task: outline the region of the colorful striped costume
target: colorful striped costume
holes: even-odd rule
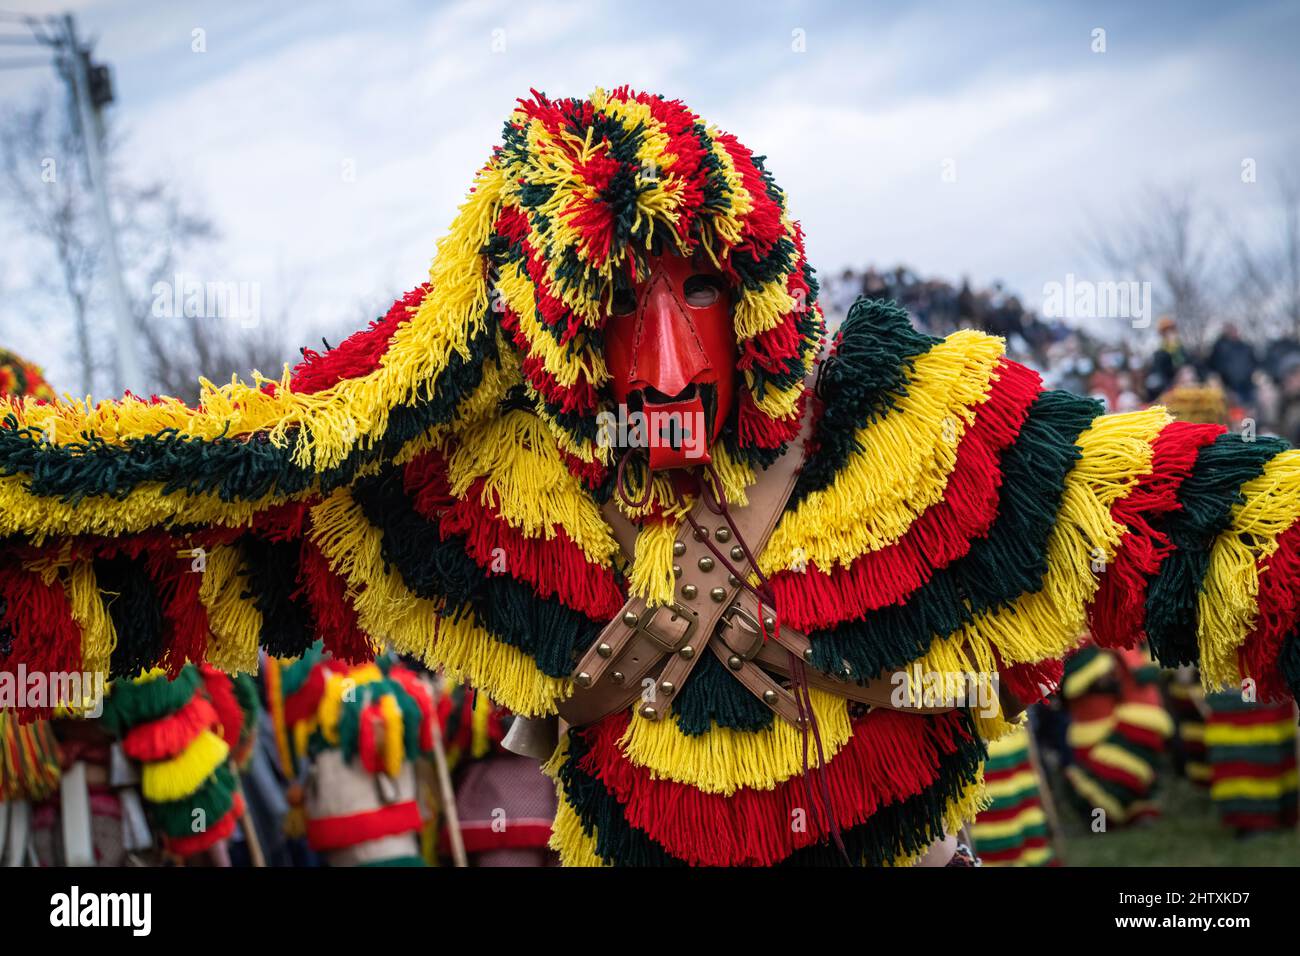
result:
[[[1066,738],[1073,759],[1064,772],[1076,801],[1086,816],[1098,808],[1106,810],[1107,826],[1121,825],[1160,814],[1153,797],[1157,784],[1157,762],[1174,730],[1172,719],[1164,707],[1157,684],[1158,671],[1141,648],[1105,650],[1089,644],[1067,659],[1061,691],[1070,720]]]
[[[972,827],[976,850],[984,866],[1048,866],[1057,864],[1041,793],[1047,785],[1035,766],[1030,752],[1029,727],[1021,726],[1005,736],[989,743],[984,775],[989,805],[979,813]]]
[[[259,646],[278,656],[298,656],[319,636],[334,657],[359,661],[385,644],[471,683],[520,716],[549,715],[572,692],[573,664],[632,593],[662,606],[674,597],[673,541],[686,509],[668,475],[655,475],[644,506],[623,511],[639,528],[634,562],[626,566],[600,506],[611,498],[616,451],[598,442],[597,414],[609,406],[600,330],[609,304],[657,248],[708,256],[731,285],[741,392],[713,456],[728,501],[741,506],[757,476],[795,436],[806,404],[815,418],[807,458],[783,518],[759,558],[785,624],[810,634],[813,667],[867,677],[916,663],[924,672],[992,674],[1028,703],[1087,623],[1114,646],[1132,646],[1145,632],[1162,663],[1198,662],[1209,685],[1232,684],[1248,674],[1268,693],[1289,696],[1299,686],[1300,454],[1271,439],[1245,442],[1217,427],[1173,423],[1161,408],[1104,416],[1097,401],[1044,389],[1036,373],[1005,358],[1002,340],[966,330],[940,340],[913,331],[903,311],[867,300],[856,304],[825,358],[816,280],[782,190],[748,149],[677,102],[621,89],[583,99],[522,100],[437,252],[428,278],[370,327],[276,379],[205,386],[198,407],[133,397],[98,405],[9,403],[0,433],[1,628],[9,651],[0,667],[108,669],[117,676],[204,659],[232,672],[256,668]],[[705,655],[660,722],[623,712],[569,732],[549,764],[561,796],[552,842],[566,864],[814,864],[842,859],[826,838],[837,826],[853,863],[908,863],[980,806],[984,742],[1010,729],[1001,715],[961,709],[929,716],[861,707],[817,689],[810,694],[825,761],[812,788],[800,736]]]
[[[1291,704],[1259,704],[1243,701],[1240,693],[1220,693],[1209,696],[1210,714],[1205,726],[1205,743],[1210,772],[1210,794],[1223,823],[1240,831],[1263,830],[1295,826],[1297,818],[1297,776],[1296,721]]]

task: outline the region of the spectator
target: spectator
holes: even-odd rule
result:
[[[1162,316],[1156,325],[1160,336],[1160,343],[1149,367],[1145,383],[1149,399],[1153,399],[1174,385],[1179,371],[1190,364],[1190,360],[1178,336],[1176,324],[1170,316]]]
[[[1257,357],[1252,347],[1242,339],[1236,324],[1227,323],[1208,357],[1207,368],[1218,375],[1237,402],[1246,405],[1253,404],[1255,397],[1255,385],[1253,379],[1258,363]]]

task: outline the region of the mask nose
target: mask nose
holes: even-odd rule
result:
[[[704,371],[711,367],[697,330],[671,285],[668,276],[657,271],[651,279],[641,304],[630,378],[632,388],[652,388],[669,397],[678,396]]]

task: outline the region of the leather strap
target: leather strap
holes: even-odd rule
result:
[[[811,643],[808,637],[795,629],[781,626],[778,639],[764,642],[757,623],[747,611],[736,607],[719,625],[718,635],[720,644],[727,647],[731,654],[744,658],[748,650],[753,661],[785,678],[791,677],[789,654],[794,653],[808,663],[804,670],[810,686],[859,703],[922,714],[945,713],[955,708],[945,706],[924,706],[918,703],[904,702],[901,706],[895,702],[895,682],[889,674],[861,683],[829,674],[811,665]]]
[[[678,661],[667,680],[677,690],[704,650],[721,616],[732,604],[741,586],[715,558],[705,541],[710,531],[720,551],[733,554],[732,563],[741,572],[750,570],[726,523],[710,512],[701,497],[690,513],[705,535],[697,535],[690,521],[684,521],[673,544],[676,580],[673,604],[649,608],[641,598],[631,599],[580,659],[574,674],[575,692],[571,698],[556,703],[558,712],[570,725],[583,726],[630,705],[650,686],[642,683],[653,678],[657,688],[666,681],[661,676],[668,655]],[[811,411],[806,409],[797,438],[747,491],[748,504],[731,509],[730,518],[755,554],[760,554],[782,514],[802,464],[804,444],[811,428]],[[629,525],[612,499],[604,508],[605,517],[625,550],[629,544]],[[655,693],[639,711],[644,718],[657,720],[668,711]]]

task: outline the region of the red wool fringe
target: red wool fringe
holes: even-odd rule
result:
[[[1238,652],[1239,666],[1243,675],[1255,678],[1258,701],[1285,700],[1292,696],[1278,664],[1284,641],[1300,622],[1300,522],[1296,522],[1279,536],[1277,549],[1272,556],[1259,562],[1258,616],[1253,629]]]
[[[738,420],[737,439],[740,447],[753,447],[767,449],[775,449],[794,441],[797,437],[808,390],[804,390],[797,402],[794,415],[788,419],[773,419],[756,405],[751,390],[741,389],[738,396]]]
[[[317,666],[311,668],[302,685],[291,693],[285,694],[283,703],[284,723],[290,727],[314,716],[324,692],[327,672],[332,668]]]
[[[583,732],[592,749],[579,765],[583,771],[598,778],[622,806],[628,823],[642,830],[672,854],[693,864],[713,866],[771,865],[829,836],[817,781],[794,777],[769,790],[741,789],[731,796],[705,793],[687,785],[653,777],[648,769],[631,764],[616,744],[626,730],[629,714],[616,714]],[[841,827],[849,827],[865,822],[882,807],[918,794],[938,781],[940,757],[953,753],[967,736],[956,711],[927,717],[876,709],[855,721],[853,737],[828,763],[824,771]],[[797,810],[807,822],[806,832],[792,832]],[[808,807],[809,786],[818,807]]]
[[[442,536],[458,535],[464,537],[467,554],[487,573],[503,573],[531,585],[539,596],[553,598],[599,622],[609,621],[622,606],[625,600],[612,569],[593,564],[562,528],[555,527],[553,538],[530,538],[506,522],[495,507],[484,503],[485,478],[474,481],[461,499],[452,498],[447,484],[445,459],[431,451],[412,460],[404,474],[404,486],[419,513],[438,522]]]
[[[203,664],[199,668],[209,698],[215,710],[222,737],[233,752],[237,748],[243,723],[243,712],[235,696],[231,678],[211,665]]]
[[[870,610],[901,603],[932,578],[935,572],[968,553],[973,541],[985,535],[997,517],[1001,479],[1000,456],[1018,435],[1029,409],[1041,391],[1041,380],[1035,371],[1004,358],[985,401],[977,407],[975,420],[958,444],[955,465],[941,501],[926,509],[898,541],[883,549],[862,554],[847,566],[837,565],[828,572],[812,563],[804,574],[785,569],[771,578],[780,611],[792,627],[802,630],[826,628],[863,616]]]
[[[128,756],[140,762],[156,762],[170,759],[181,753],[199,734],[216,726],[219,719],[216,710],[210,700],[201,693],[197,693],[178,710],[168,716],[132,727],[123,739],[123,749]]]
[[[0,564],[0,636],[7,632],[13,639],[8,655],[0,656],[0,671],[13,673],[17,690],[17,664],[26,664],[26,674],[42,673],[48,675],[79,672],[82,666],[81,636],[79,627],[75,624],[65,592],[57,580],[46,585],[37,574],[24,570],[15,563]],[[22,722],[51,716],[52,707],[18,707],[17,711]]]
[[[1161,517],[1180,508],[1177,499],[1178,490],[1193,468],[1198,452],[1226,430],[1222,426],[1174,421],[1165,427],[1153,441],[1152,471],[1138,481],[1129,494],[1112,505],[1111,516],[1128,529],[1120,543],[1113,561],[1100,576],[1099,586],[1088,612],[1091,632],[1098,646],[1132,648],[1145,638],[1145,603],[1149,582],[1173,548],[1167,537],[1153,526]]]
[[[1018,663],[1004,666],[995,648],[994,652],[998,660],[1000,684],[1026,707],[1043,700],[1057,691],[1063,677],[1064,663],[1062,659],[1053,658],[1033,663]]]
[[[291,391],[306,394],[319,392],[341,381],[362,377],[378,369],[395,331],[422,302],[431,287],[426,283],[413,289],[394,302],[384,317],[371,323],[368,328],[354,333],[334,348],[324,353],[303,349],[303,360],[293,370],[290,383]]]
[[[183,837],[175,838],[164,836],[164,848],[178,856],[191,856],[207,849],[231,836],[238,821],[244,812],[245,806],[242,794],[235,792],[230,810],[214,825],[201,832]]]
[[[373,659],[374,651],[368,638],[359,626],[356,612],[346,592],[346,585],[342,578],[330,569],[328,560],[315,543],[304,537],[301,547],[298,582],[310,608],[318,637],[322,639],[326,651],[335,659],[349,663],[361,663]]]

